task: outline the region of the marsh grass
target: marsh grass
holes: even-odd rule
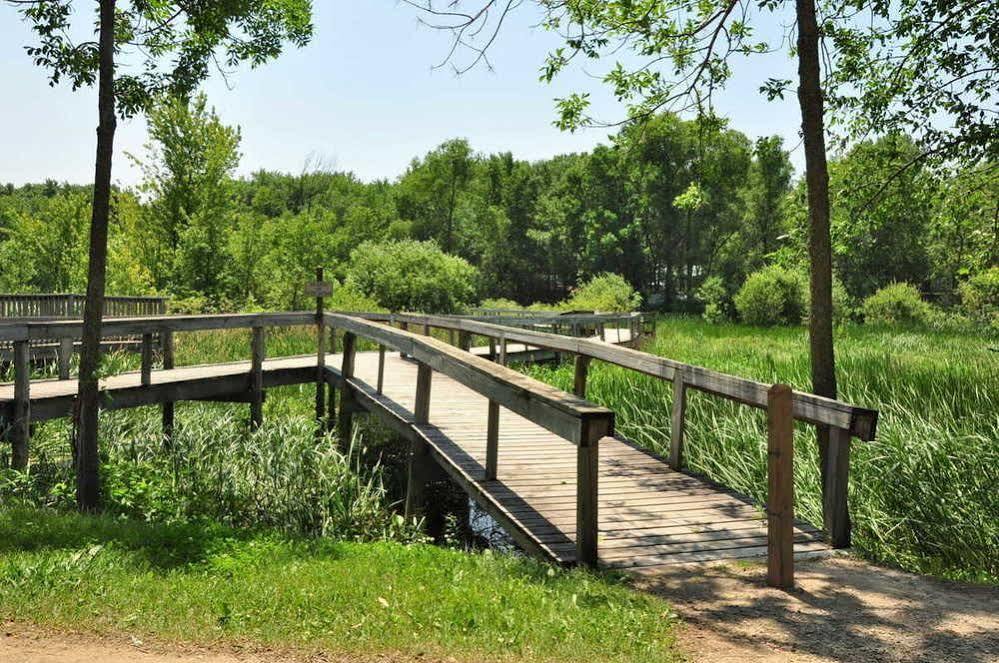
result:
[[[989,349],[996,341],[975,335],[846,325],[837,331],[837,370],[841,399],[880,411],[877,439],[872,443],[853,443],[850,493],[854,549],[869,558],[909,570],[968,580],[999,582],[999,355]],[[646,352],[766,382],[786,382],[798,389],[810,390],[807,332],[799,328],[757,328],[735,325],[712,325],[696,319],[670,317],[658,321],[656,337],[646,342]],[[766,427],[763,412],[694,391],[688,392],[686,464],[691,469],[762,501],[765,495]],[[667,455],[672,397],[670,384],[597,362],[591,369],[587,396],[616,410],[619,433],[660,454]],[[796,512],[810,522],[822,524],[817,446],[812,426],[798,425],[795,437]],[[565,389],[571,389],[572,366],[525,368],[534,375]]]

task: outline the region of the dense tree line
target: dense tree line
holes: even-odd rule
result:
[[[149,114],[149,142],[142,155],[130,155],[145,174],[141,187],[113,192],[108,274],[109,291],[120,294],[168,294],[190,309],[300,308],[306,305],[301,286],[320,264],[369,304],[379,302],[374,279],[362,274],[380,254],[371,244],[405,240],[430,241],[473,266],[473,287],[461,299],[503,298],[524,303],[564,300],[579,283],[604,272],[620,274],[644,295],[646,306],[668,310],[702,310],[704,284],[717,289],[712,299],[723,312],[735,312],[734,297],[749,275],[769,265],[805,272],[808,227],[804,183],[796,178],[785,147],[777,136],[752,140],[717,117],[688,121],[666,113],[623,130],[590,152],[531,162],[515,159],[510,153],[480,154],[462,139],[448,141],[413,162],[396,181],[363,182],[349,172],[334,172],[311,158],[298,174],[263,171],[238,179],[240,130],[225,125],[201,96],[189,101],[161,101]],[[912,162],[920,147],[902,135],[857,144],[830,163],[833,254],[836,275],[848,296],[858,300],[897,280],[911,283],[942,304],[953,303],[963,282],[999,264],[999,177],[994,164],[945,169]],[[0,189],[0,291],[78,291],[85,286],[86,229],[90,216],[90,187],[46,183]],[[408,261],[427,252],[414,248],[392,254]]]

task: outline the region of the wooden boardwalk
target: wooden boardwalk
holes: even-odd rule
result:
[[[455,379],[434,372],[428,423],[417,423],[414,415],[417,363],[392,352],[385,356],[383,392],[377,393],[378,352],[357,352],[352,383],[360,406],[426,442],[439,465],[456,481],[528,551],[564,565],[576,562],[577,461],[575,444],[504,408],[500,413],[497,476],[492,481],[485,478],[488,399]],[[599,442],[598,550],[600,566],[648,571],[667,565],[765,557],[767,553],[766,514],[749,500],[709,482],[671,469],[665,461],[615,437],[605,437]],[[149,385],[142,385],[139,372],[114,376],[104,381],[109,410],[183,399],[232,399],[249,388],[251,362],[234,363],[154,371]],[[68,415],[76,389],[76,380],[42,380],[31,382],[31,417],[33,421]],[[270,359],[263,362],[263,387],[314,382],[316,375],[316,356]],[[794,534],[796,555],[820,554],[830,549],[816,529],[798,522]],[[539,350],[509,343],[506,356],[511,360],[540,358]],[[15,387],[0,384],[0,415],[12,408]],[[327,354],[326,365],[333,381],[340,380],[341,355]],[[608,329],[608,342],[626,344],[631,340],[629,330]],[[487,355],[489,348],[473,348],[474,354]]]

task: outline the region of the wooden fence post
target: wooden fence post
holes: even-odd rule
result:
[[[674,372],[673,385],[673,397],[671,427],[671,444],[669,466],[675,470],[680,470],[682,465],[685,430],[685,417],[687,392],[685,376],[682,370],[676,368]]]
[[[162,406],[162,427],[161,429],[165,448],[172,445],[173,434],[175,418],[175,404],[171,401],[165,401]],[[161,330],[160,335],[163,369],[170,370],[174,368],[174,351],[173,332],[170,330]]]
[[[500,348],[499,361],[500,365],[507,366],[507,343],[505,335],[501,335],[500,340]]]
[[[489,337],[489,359],[495,362],[497,359],[497,348],[496,339],[493,337]]]
[[[794,585],[794,557],[793,548],[794,526],[793,499],[793,441],[794,421],[792,415],[792,392],[790,386],[778,384],[769,388],[767,413],[768,423],[768,495],[767,504],[768,526],[768,566],[767,581],[768,585],[790,590]]]
[[[11,436],[12,448],[11,467],[16,470],[26,470],[28,463],[28,452],[30,432],[30,348],[28,340],[14,342],[14,352],[13,356],[15,385],[14,390],[14,407]]]
[[[588,369],[591,359],[590,357],[583,355],[576,355],[575,360],[574,388],[572,393],[581,398],[586,398],[586,390],[588,373]]]
[[[377,382],[376,391],[379,395],[383,393],[386,346],[381,344],[380,343],[378,353],[378,361]]]
[[[459,333],[459,348],[464,351],[468,352],[471,348],[471,336],[469,332],[461,331]]]
[[[262,425],[263,385],[263,365],[265,358],[265,329],[261,326],[253,326],[252,331],[251,351],[252,353],[251,364],[250,387],[251,394],[250,417],[251,427],[255,429]]]
[[[824,457],[822,477],[823,485],[823,516],[824,526],[831,544],[835,548],[848,548],[851,542],[851,527],[848,504],[848,484],[849,480],[851,435],[849,430],[840,428],[830,428],[828,443],[823,452]]]
[[[337,421],[337,431],[342,448],[348,448],[351,442],[353,413],[355,402],[352,389],[346,382],[354,376],[356,348],[356,337],[354,333],[348,332],[343,335],[343,357],[341,371],[343,382],[339,415]]]
[[[74,349],[74,339],[70,338],[61,338],[59,341],[58,354],[57,358],[58,362],[58,374],[60,380],[68,380],[70,376],[71,361]]]
[[[336,389],[330,385],[327,395],[326,422],[326,427],[328,432],[335,430],[336,424],[336,411],[337,396]],[[337,353],[337,342],[336,329],[332,324],[329,328],[329,351],[332,355]]]
[[[317,361],[315,386],[316,390],[315,397],[315,414],[317,425],[317,433],[322,430],[323,425],[326,415],[326,397],[325,390],[326,366],[325,331],[323,286],[324,272],[323,267],[317,267],[315,272],[317,287],[315,320],[317,336]]]
[[[151,385],[151,377],[153,365],[153,334],[150,332],[142,333],[141,345],[140,382],[142,386],[147,387]]]
[[[576,521],[576,563],[595,568],[598,560],[598,487],[599,441],[602,437],[613,433],[611,421],[591,420],[582,420],[580,438],[577,448],[577,498]]]
[[[490,400],[488,404],[487,425],[487,440],[486,459],[485,478],[488,480],[493,480],[497,478],[498,464],[498,451],[499,419],[500,413],[499,404],[494,401]]]
[[[429,447],[425,441],[415,438],[411,445],[411,452],[409,462],[406,499],[405,504],[405,514],[407,518],[413,517],[423,513],[424,508],[426,486],[433,475],[433,460],[430,456]],[[414,412],[414,421],[418,424],[426,424],[429,420],[430,399],[432,382],[432,369],[421,361],[418,365]]]

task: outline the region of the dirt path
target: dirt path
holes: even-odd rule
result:
[[[999,588],[940,581],[874,566],[848,557],[838,556],[799,562],[796,575],[798,589],[789,593],[765,587],[762,566],[732,565],[679,569],[642,580],[642,586],[667,598],[687,622],[678,638],[692,660],[715,663],[838,662],[874,663],[878,662],[999,663]]]
[[[314,655],[294,655],[283,652],[265,650],[247,651],[186,647],[156,642],[146,642],[126,636],[114,637],[99,637],[81,634],[59,633],[16,624],[3,624],[0,633],[0,663],[309,663],[413,663],[414,658],[390,655],[353,657]],[[419,658],[420,663],[434,663],[439,659]]]
[[[797,571],[798,589],[789,593],[765,587],[761,565],[736,565],[685,567],[641,579],[639,587],[665,596],[676,608],[686,622],[678,638],[692,661],[716,663],[807,663],[831,661],[865,663],[999,663],[999,587],[981,587],[939,581],[874,566],[848,557],[832,557],[799,563]],[[297,657],[271,651],[244,652],[235,650],[184,649],[122,637],[95,638],[90,636],[60,634],[7,623],[0,633],[0,660],[22,663],[342,663],[395,663],[413,660],[402,657]]]

